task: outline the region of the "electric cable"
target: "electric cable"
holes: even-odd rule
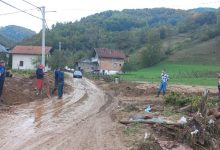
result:
[[[1,2],[11,7],[20,11],[29,15],[38,19],[42,20],[43,19],[39,17],[27,12],[12,5],[2,0],[0,0],[0,2]]]

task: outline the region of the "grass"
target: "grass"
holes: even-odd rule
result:
[[[124,129],[123,132],[126,136],[127,135],[133,134],[137,132],[138,132],[138,131],[140,128],[140,123],[134,123]]]
[[[160,80],[160,74],[162,69],[165,68],[167,71],[169,75],[169,83],[181,84],[192,85],[214,86],[216,86],[217,82],[217,73],[220,71],[220,67],[216,65],[217,66],[213,65],[187,64],[175,64],[167,62],[162,63],[155,66],[124,74],[119,77],[123,80],[138,81],[155,82],[159,82]]]
[[[16,75],[25,77],[29,77],[34,74],[35,74],[35,71],[31,70],[12,70],[13,75]]]

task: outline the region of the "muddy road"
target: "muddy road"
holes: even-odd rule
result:
[[[111,118],[111,110],[117,106],[113,101],[111,96],[107,95],[103,91],[90,81],[86,79],[69,79],[68,83],[75,89],[69,94],[65,94],[61,100],[54,97],[50,99],[45,99],[10,107],[10,111],[4,111],[0,113],[0,149],[43,149],[58,149],[62,150],[66,149],[81,150],[121,150],[126,149],[120,141],[120,139],[116,132],[116,123]]]

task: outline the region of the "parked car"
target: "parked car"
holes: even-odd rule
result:
[[[82,72],[77,70],[78,71],[74,71],[73,74],[73,78],[82,78]]]

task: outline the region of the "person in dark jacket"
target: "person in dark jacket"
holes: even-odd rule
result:
[[[60,68],[60,71],[58,73],[58,97],[59,99],[62,98],[63,94],[64,82],[64,73]]]
[[[54,94],[58,87],[58,76],[60,69],[61,68],[57,68],[56,70],[55,68],[54,75],[55,82],[54,85],[54,89],[52,90],[52,94]]]
[[[5,62],[4,61],[0,61],[0,98],[2,103],[3,101],[3,100],[1,96],[2,96],[3,89],[5,78]]]
[[[43,82],[44,74],[43,70],[44,66],[41,64],[40,64],[36,71],[36,76],[37,80],[36,78],[37,93],[36,92],[37,95],[42,94]]]
[[[220,99],[220,73],[217,74],[218,84],[218,95]]]

